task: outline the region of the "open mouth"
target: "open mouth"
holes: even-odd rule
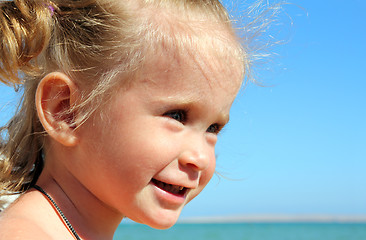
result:
[[[152,183],[159,188],[165,191],[178,196],[184,196],[188,190],[189,189],[181,186],[169,184],[159,181],[155,179],[151,179]]]

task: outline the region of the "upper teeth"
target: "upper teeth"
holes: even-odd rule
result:
[[[153,179],[154,183],[160,188],[165,189],[163,190],[168,191],[172,193],[178,194],[179,192],[180,191],[184,189],[184,187],[183,186],[179,186],[165,183],[157,180]]]

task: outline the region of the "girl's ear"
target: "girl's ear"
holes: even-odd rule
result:
[[[54,72],[45,76],[40,82],[37,88],[36,95],[36,106],[39,119],[48,135],[63,145],[68,146],[74,146],[77,144],[78,140],[76,133],[74,130],[77,124],[77,114],[73,108],[79,96],[77,86],[69,77],[62,73]]]

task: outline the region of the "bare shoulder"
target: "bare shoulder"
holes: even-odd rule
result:
[[[27,239],[32,240],[53,239],[49,234],[51,233],[45,229],[50,228],[48,224],[51,220],[47,215],[46,217],[41,209],[46,208],[42,205],[42,198],[37,198],[36,192],[32,192],[24,194],[17,199],[4,210],[0,215],[0,240]]]
[[[14,217],[5,215],[0,217],[0,240],[10,240],[27,239],[31,240],[50,239],[52,238],[42,230],[42,228],[32,221],[28,219],[20,217]]]

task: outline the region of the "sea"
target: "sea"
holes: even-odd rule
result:
[[[204,240],[366,240],[366,223],[280,223],[275,223],[179,223],[167,230],[159,230],[153,229],[147,226],[133,223],[129,224],[120,224],[113,240]]]

